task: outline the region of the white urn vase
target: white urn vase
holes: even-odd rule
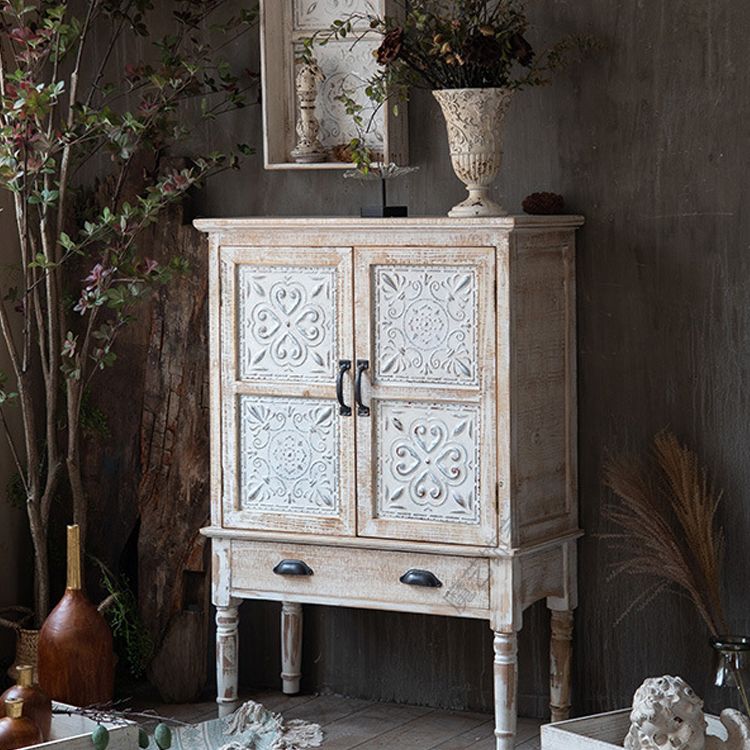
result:
[[[465,183],[469,194],[468,198],[451,209],[448,216],[455,217],[506,216],[507,212],[490,197],[490,187],[499,171],[502,159],[505,118],[513,92],[510,88],[467,88],[435,90],[433,94],[440,105],[447,125],[449,147],[453,169],[460,180]]]

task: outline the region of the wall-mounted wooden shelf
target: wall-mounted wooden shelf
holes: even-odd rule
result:
[[[352,168],[352,163],[336,160],[314,163],[296,163],[291,156],[296,140],[297,103],[295,89],[295,77],[303,40],[330,26],[333,21],[357,12],[381,15],[397,15],[399,7],[391,0],[261,0],[261,67],[263,102],[264,164],[268,170],[342,170]],[[349,39],[333,41],[316,48],[316,58],[325,76],[319,95],[316,113],[321,125],[320,139],[327,150],[348,144],[356,134],[353,123],[336,97],[345,92],[364,106],[363,116],[367,122],[375,107],[364,92],[367,80],[378,70],[373,54],[380,41],[379,35],[367,32],[366,24],[360,31],[366,35],[356,45]],[[394,162],[404,166],[408,161],[408,123],[406,109],[402,104],[397,117],[387,105],[375,113],[368,137],[368,146],[386,162]]]

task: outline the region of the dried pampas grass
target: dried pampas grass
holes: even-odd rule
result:
[[[717,525],[716,516],[721,497],[714,489],[694,453],[680,443],[674,434],[664,430],[655,437],[651,456],[646,462],[627,457],[610,459],[604,464],[605,483],[617,497],[606,510],[606,517],[619,529],[616,533],[602,535],[614,540],[625,556],[623,560],[613,566],[612,575],[627,574],[654,578],[656,582],[641,593],[628,610],[644,606],[667,587],[674,586],[691,600],[713,637],[728,631],[721,595],[721,571],[724,548],[723,530]]]

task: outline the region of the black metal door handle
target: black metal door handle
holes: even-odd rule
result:
[[[336,394],[340,409],[340,416],[351,416],[352,410],[350,406],[346,405],[344,400],[343,383],[345,374],[351,369],[351,361],[347,360],[339,360],[339,368],[336,381]]]
[[[370,415],[370,411],[369,407],[365,406],[362,401],[362,378],[365,371],[369,369],[369,360],[357,360],[356,367],[356,374],[354,394],[357,405],[357,412],[358,416],[366,417]]]
[[[313,571],[304,561],[287,559],[279,562],[273,569],[273,573],[278,575],[293,576],[309,576],[313,575]]]
[[[434,588],[439,588],[443,586],[442,582],[430,571],[415,569],[410,569],[399,578],[400,582],[407,585]]]

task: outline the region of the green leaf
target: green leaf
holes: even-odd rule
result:
[[[64,232],[60,232],[59,243],[65,250],[71,251],[75,248],[75,244],[68,234]]]
[[[143,728],[139,727],[139,732],[138,743],[141,750],[145,750],[149,747],[150,741],[149,736]]]

